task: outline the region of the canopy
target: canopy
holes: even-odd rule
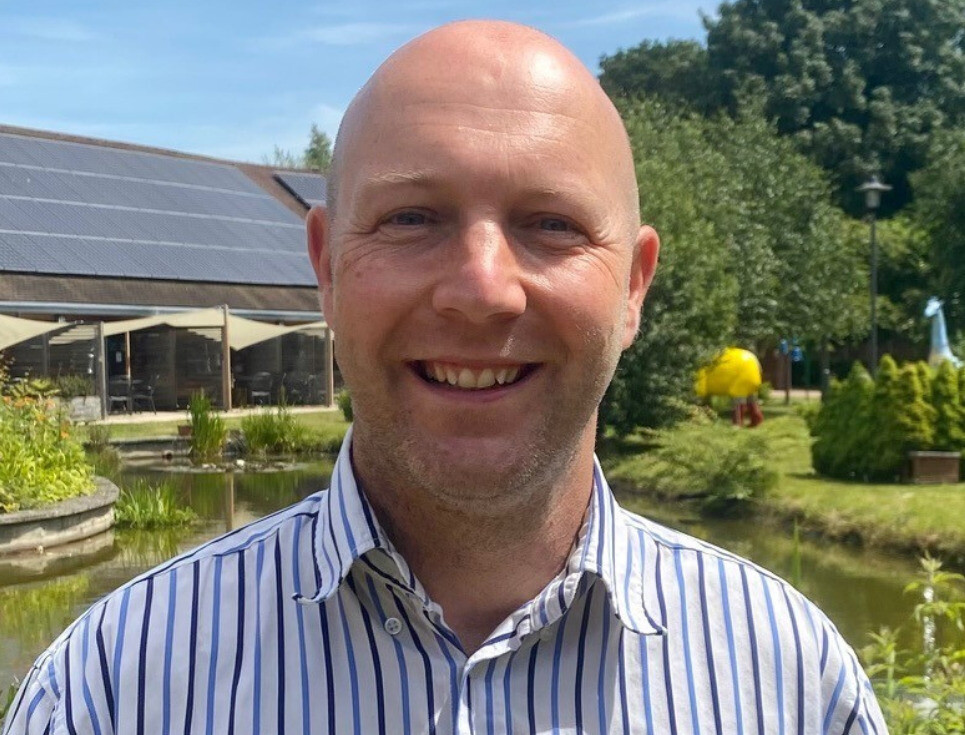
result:
[[[25,319],[4,315],[0,315],[0,350],[44,334],[72,326],[72,323],[64,322],[50,322]]]
[[[228,321],[228,339],[230,347],[236,350],[240,350],[255,344],[296,331],[306,331],[327,326],[323,320],[306,324],[291,326],[281,326],[234,316],[229,314]]]
[[[225,324],[225,314],[222,308],[206,309],[113,322],[103,324],[103,335],[107,336],[140,330],[163,324],[172,327],[196,330],[208,328],[222,328]],[[327,327],[326,323],[322,321],[299,325],[277,325],[232,315],[228,312],[228,341],[232,349],[239,350],[293,332]]]

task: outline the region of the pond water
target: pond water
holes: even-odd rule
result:
[[[327,485],[332,466],[329,460],[285,471],[230,473],[186,473],[143,469],[126,471],[126,476],[172,481],[202,521],[188,530],[157,532],[110,532],[98,538],[50,552],[42,557],[0,560],[0,692],[7,681],[24,674],[38,654],[77,616],[103,595],[159,563],[210,538],[286,506]],[[803,592],[823,608],[854,647],[866,645],[867,633],[883,625],[906,628],[906,645],[914,642],[915,633],[908,621],[916,601],[902,591],[918,570],[915,561],[804,539],[795,544],[791,533],[746,520],[706,521],[686,509],[657,505],[634,496],[620,498],[632,510],[738,553],[794,582]]]

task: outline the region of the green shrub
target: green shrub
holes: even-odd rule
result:
[[[771,397],[773,391],[773,387],[770,382],[766,380],[762,382],[758,391],[758,395],[761,402],[767,402]]]
[[[871,413],[875,385],[870,376],[860,363],[855,362],[847,378],[843,383],[832,379],[827,396],[814,420],[812,435],[816,438],[812,448],[812,462],[816,471],[824,475],[845,479],[864,479],[869,471],[869,450],[873,429]]]
[[[926,361],[918,361],[912,364],[917,373],[923,397],[926,402],[931,404],[932,400],[932,390],[934,377],[934,373]]]
[[[795,404],[793,410],[803,419],[811,436],[815,436],[815,428],[818,416],[823,405],[819,402],[815,402],[809,401]]]
[[[908,585],[905,592],[921,595],[923,601],[914,608],[913,619],[919,629],[917,639],[923,642],[920,650],[904,650],[899,647],[899,632],[884,628],[871,635],[871,643],[861,651],[889,731],[894,734],[924,735],[965,732],[965,653],[959,638],[957,645],[954,634],[942,641],[942,630],[959,632],[965,628],[965,579],[960,575],[943,571],[941,563],[933,559],[921,559],[922,571],[919,580]]]
[[[777,483],[778,473],[767,463],[768,447],[766,438],[761,432],[734,429],[726,422],[695,413],[691,419],[671,428],[648,432],[655,446],[626,467],[634,484],[644,486],[665,497],[697,500],[704,512],[714,515],[732,512],[748,502],[763,496]]]
[[[351,396],[350,392],[346,389],[341,389],[336,395],[336,402],[346,421],[351,422],[354,415]]]
[[[94,488],[92,470],[85,458],[81,443],[75,438],[72,427],[64,414],[55,409],[52,401],[37,394],[37,386],[9,385],[6,368],[0,365],[0,513],[32,508],[91,492]]]
[[[110,426],[103,424],[92,424],[87,427],[87,448],[95,452],[100,452],[109,448],[111,439],[111,431]]]
[[[900,477],[909,451],[929,449],[934,439],[933,420],[933,409],[925,401],[917,367],[910,363],[899,369],[896,363],[889,355],[885,355],[880,362],[876,379],[871,415],[872,437],[870,444],[869,474],[873,479],[894,480]]]
[[[935,413],[933,448],[943,451],[961,451],[965,446],[965,413],[962,408],[956,369],[950,361],[944,360],[939,366],[932,382],[931,404]]]
[[[174,487],[167,482],[154,487],[143,480],[138,480],[122,490],[114,507],[115,522],[118,527],[136,529],[154,529],[188,525],[198,518],[193,510],[182,503]]]
[[[241,426],[248,452],[265,458],[268,454],[291,454],[310,450],[311,444],[307,441],[308,431],[304,425],[298,423],[287,408],[280,404],[274,411],[267,410],[242,417]]]
[[[66,375],[57,377],[53,382],[59,396],[65,400],[69,400],[73,398],[87,396],[95,394],[93,378],[88,375]]]
[[[213,412],[210,400],[202,390],[192,395],[189,405],[189,412],[192,432],[191,437],[190,455],[193,463],[197,464],[213,462],[220,458],[227,435],[227,430],[224,420]]]

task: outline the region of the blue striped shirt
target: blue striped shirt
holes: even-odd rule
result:
[[[4,733],[199,733],[492,734],[513,733],[803,734],[886,733],[880,711],[854,654],[825,616],[783,580],[731,554],[620,509],[597,466],[591,506],[578,542],[562,573],[497,628],[479,650],[468,656],[402,557],[392,548],[353,478],[347,440],[336,464],[330,489],[215,540],[144,575],[95,604],[40,656],[10,709]]]

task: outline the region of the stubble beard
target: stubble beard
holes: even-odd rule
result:
[[[583,453],[594,444],[597,408],[615,369],[620,353],[611,340],[600,335],[598,359],[588,365],[579,384],[572,387],[569,399],[555,403],[521,439],[513,444],[509,454],[489,461],[474,462],[449,455],[429,437],[421,433],[415,420],[407,413],[387,405],[377,396],[366,396],[364,390],[357,396],[353,451],[356,469],[365,479],[366,491],[386,502],[408,504],[409,499],[418,497],[423,507],[434,506],[433,510],[476,526],[480,535],[496,543],[492,531],[497,528],[503,536],[532,525],[535,517],[544,517],[564,489]]]

